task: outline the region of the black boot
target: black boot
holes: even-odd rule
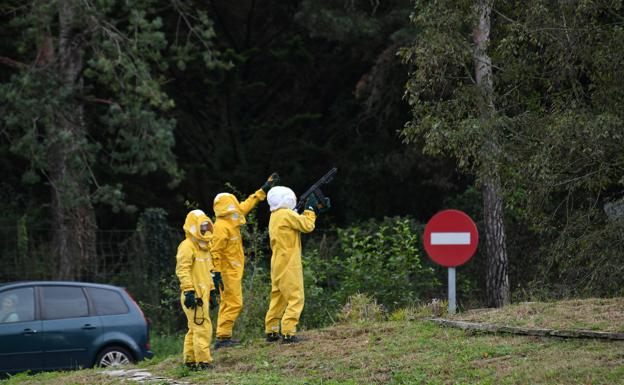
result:
[[[197,370],[209,370],[214,369],[214,365],[211,363],[205,362],[201,362],[196,365]]]
[[[234,340],[230,338],[218,338],[216,343],[215,344],[214,349],[224,348],[229,347],[235,346],[240,344],[240,340]]]
[[[188,368],[190,370],[196,370],[197,368],[197,363],[193,362],[185,362],[184,364],[186,368]]]
[[[267,333],[266,336],[266,341],[269,342],[276,342],[280,340],[281,339],[281,335],[280,334],[276,332],[271,332],[273,333]]]
[[[282,338],[282,343],[288,344],[299,343],[300,341],[300,340],[297,336],[293,335],[284,335]]]

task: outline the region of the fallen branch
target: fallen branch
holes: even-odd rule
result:
[[[426,318],[428,320],[443,326],[452,327],[467,330],[476,330],[497,333],[506,333],[524,335],[547,337],[572,338],[589,338],[615,340],[624,340],[624,333],[604,332],[584,330],[559,330],[539,328],[526,328],[496,325],[492,324],[461,321],[455,321],[439,318]]]

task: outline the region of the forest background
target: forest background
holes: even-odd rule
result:
[[[173,270],[184,217],[190,209],[201,208],[211,216],[214,195],[227,190],[243,198],[257,189],[274,170],[298,195],[334,165],[339,174],[325,192],[332,200],[332,210],[318,219],[316,232],[305,237],[306,328],[328,324],[353,293],[367,293],[389,310],[445,296],[445,271],[425,258],[421,237],[423,226],[432,215],[444,208],[462,209],[476,220],[482,236],[478,254],[458,271],[460,307],[497,306],[520,300],[623,295],[624,187],[624,8],[621,1],[425,1],[375,0],[225,1],[0,0],[0,245],[0,280],[80,279],[128,286],[161,330],[176,330],[182,325]],[[245,234],[248,261],[245,281],[246,311],[237,328],[260,330],[269,290],[268,208],[263,202],[249,219]]]

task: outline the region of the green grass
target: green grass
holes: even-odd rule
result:
[[[180,346],[182,336],[154,338],[154,349],[157,353],[161,347],[174,355],[157,354],[154,360],[144,362],[139,365],[154,374],[198,384],[361,384],[365,383],[418,384],[624,384],[624,343],[589,340],[562,340],[465,332],[460,330],[443,328],[426,321],[395,321],[387,322],[341,325],[302,334],[308,340],[296,345],[268,344],[259,338],[246,342],[243,346],[226,350],[219,350],[214,354],[216,369],[209,372],[191,372],[181,365],[181,353],[172,351]],[[7,384],[113,384],[121,381],[106,377],[95,370],[85,370],[76,372],[46,373],[32,376],[20,375],[9,380]]]
[[[172,355],[182,354],[181,353],[183,346],[183,341],[184,335],[155,334],[150,337],[150,339],[152,346],[152,351],[154,352],[154,356],[151,361],[151,365],[152,364],[159,362],[167,358]]]

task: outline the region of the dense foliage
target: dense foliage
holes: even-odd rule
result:
[[[623,9],[621,1],[556,2],[535,0],[528,2],[492,1],[492,29],[488,50],[492,59],[494,114],[484,123],[479,120],[479,90],[469,69],[473,66],[472,26],[475,22],[475,3],[471,1],[418,2],[411,19],[422,33],[412,45],[402,50],[402,57],[413,66],[407,89],[414,118],[404,127],[403,136],[408,140],[425,139],[425,150],[430,154],[448,153],[457,158],[459,166],[478,176],[486,174],[493,163],[501,170],[502,192],[505,198],[508,222],[526,229],[517,232],[513,226],[508,233],[511,243],[518,243],[510,259],[521,259],[527,273],[516,277],[516,286],[533,281],[535,287],[546,287],[542,293],[565,295],[584,293],[605,294],[621,293],[616,276],[622,273],[622,256],[617,253],[622,244],[622,217],[617,208],[622,206],[624,165],[623,66]],[[483,151],[485,141],[493,136],[501,147],[499,152]]]
[[[278,1],[259,7],[251,1],[214,5],[194,4],[179,10],[180,2],[156,1],[114,6],[115,2],[93,3],[99,23],[119,31],[121,56],[117,56],[117,45],[98,24],[94,25],[92,54],[85,67],[85,96],[89,147],[84,147],[94,180],[91,191],[96,201],[114,202],[117,208],[136,208],[135,213],[112,213],[109,207],[96,205],[99,228],[133,228],[139,212],[147,207],[164,207],[173,221],[183,221],[187,199],[209,209],[213,198],[229,181],[251,193],[273,169],[281,173],[285,183],[300,192],[333,165],[339,168],[339,177],[331,192],[337,203],[331,219],[342,223],[368,217],[410,213],[424,217],[433,213],[447,191],[457,191],[463,184],[452,163],[423,156],[417,147],[403,146],[396,134],[407,118],[407,107],[401,100],[406,72],[393,53],[407,36],[403,31],[408,25],[409,1],[372,8],[345,9],[342,4],[326,5],[315,2],[285,5]],[[32,162],[44,162],[39,142],[32,137],[29,105],[51,109],[64,103],[53,85],[25,83],[27,93],[15,93],[17,79],[27,76],[19,69],[4,65],[0,71],[5,97],[14,99],[4,108],[2,147],[3,190],[13,191],[18,204],[10,213],[30,212],[38,221],[49,222],[49,213],[38,208],[49,199],[41,167],[31,167]],[[37,37],[25,33],[23,25],[32,22],[33,16],[9,1],[4,1],[0,34],[2,52],[29,65],[38,51],[27,44]],[[317,13],[316,21],[339,26],[352,38],[318,36],[321,27],[308,19]],[[362,34],[359,24],[347,23],[353,11],[375,31]],[[401,189],[377,189],[380,184],[402,185]],[[20,125],[19,138],[11,133],[14,125]],[[177,188],[167,183],[181,181]],[[193,29],[186,25],[189,16]],[[173,164],[171,150],[177,161]]]

